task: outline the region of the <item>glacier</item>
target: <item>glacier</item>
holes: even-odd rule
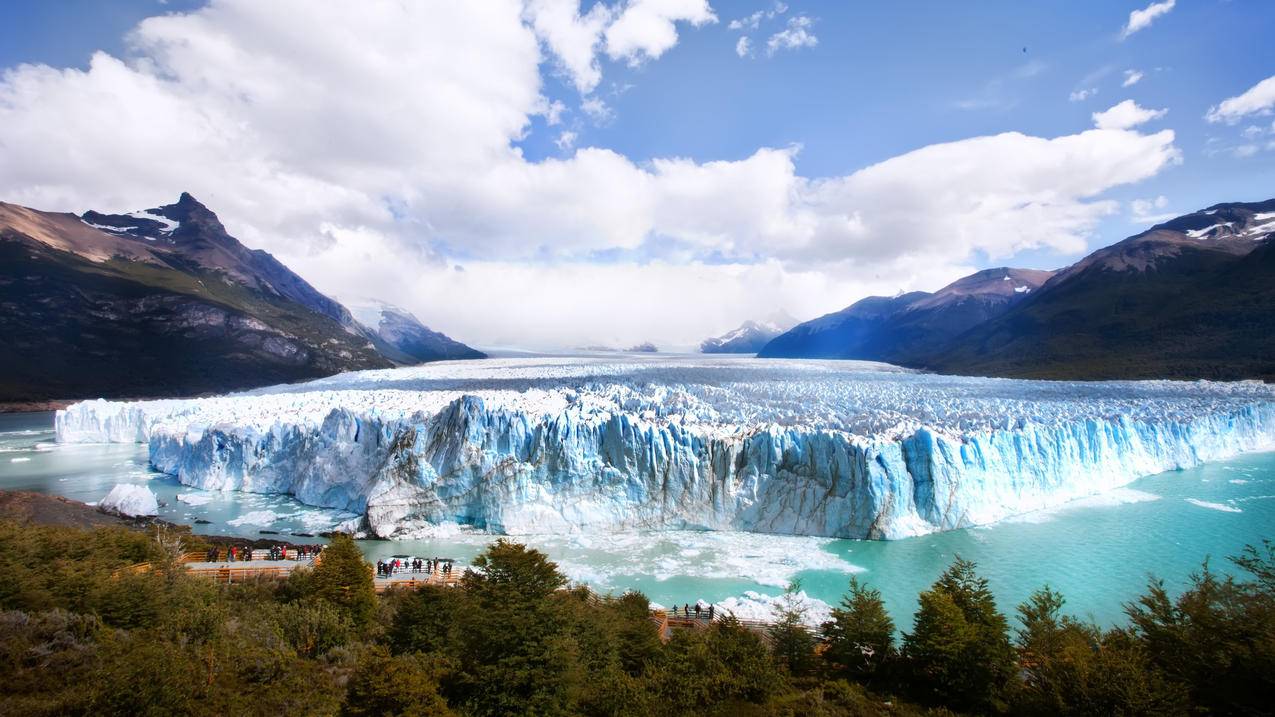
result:
[[[996,522],[1124,486],[1139,477],[1275,447],[1275,387],[1256,382],[1061,382],[942,376],[866,362],[657,356],[484,359],[352,373],[222,396],[177,400],[80,402],[56,413],[58,442],[145,442],[153,467],[196,489],[290,494],[303,503],[359,514],[363,529],[379,537],[407,537],[446,523],[501,533],[610,532],[638,529],[729,530],[849,538],[893,539]]]

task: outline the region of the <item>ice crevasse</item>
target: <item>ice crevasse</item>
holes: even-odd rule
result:
[[[153,467],[199,489],[291,494],[304,503],[361,513],[370,532],[383,538],[412,534],[437,523],[459,523],[508,534],[639,529],[722,529],[857,538],[889,539],[984,524],[1122,486],[1139,477],[1275,446],[1275,388],[1254,382],[1046,382],[937,376],[854,362],[628,357],[621,359],[489,360],[365,372],[214,398],[141,402],[84,401],[57,413],[59,442],[146,442]]]

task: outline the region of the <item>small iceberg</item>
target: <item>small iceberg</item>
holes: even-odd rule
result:
[[[106,496],[99,502],[97,507],[104,512],[129,517],[135,517],[154,516],[158,514],[158,502],[156,497],[150,489],[144,486],[133,484],[116,484]]]

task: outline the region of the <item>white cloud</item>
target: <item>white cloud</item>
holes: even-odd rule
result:
[[[577,133],[572,131],[563,131],[555,141],[556,146],[561,150],[566,151],[573,148],[578,137]]]
[[[767,54],[773,56],[777,51],[787,49],[797,49],[805,47],[815,47],[818,43],[818,38],[811,31],[814,22],[810,17],[803,15],[798,15],[788,19],[785,29],[774,34],[767,40]]]
[[[608,124],[615,119],[615,112],[603,99],[595,96],[585,98],[581,103],[581,110],[594,121],[595,124],[602,125]]]
[[[1176,0],[1164,0],[1160,2],[1153,2],[1145,8],[1131,12],[1128,20],[1121,33],[1121,38],[1123,39],[1149,26],[1155,19],[1168,13],[1175,7]]]
[[[717,22],[717,18],[706,0],[630,0],[615,20],[605,31],[606,54],[613,60],[625,59],[633,67],[648,60],[658,58],[677,43],[678,37],[675,22],[684,21],[695,27]]]
[[[1260,149],[1259,145],[1253,144],[1245,144],[1235,147],[1233,151],[1234,156],[1238,158],[1246,158],[1255,155]]]
[[[1258,83],[1240,95],[1226,99],[1216,106],[1212,107],[1206,115],[1206,119],[1211,123],[1224,122],[1228,124],[1234,124],[1244,117],[1253,114],[1265,115],[1270,113],[1275,104],[1275,76],[1271,76]]]
[[[367,2],[354,6],[305,0],[222,0],[193,12],[148,19],[131,36],[129,60],[96,54],[85,71],[26,64],[0,77],[0,198],[58,211],[124,211],[170,202],[184,189],[206,202],[245,243],[271,252],[329,294],[377,296],[413,310],[429,324],[472,343],[541,346],[650,340],[685,344],[783,305],[805,317],[839,308],[866,293],[936,287],[968,271],[971,256],[1008,257],[1028,247],[1080,253],[1097,222],[1120,207],[1102,194],[1154,175],[1179,159],[1172,132],[1095,129],[1048,139],[1008,133],[926,146],[840,177],[810,178],[797,174],[794,148],[760,148],[745,157],[711,161],[661,157],[638,163],[608,148],[584,147],[566,157],[530,162],[515,145],[549,106],[542,92],[543,38],[519,2]],[[586,95],[581,112],[610,112],[605,102]]]
[[[546,124],[550,126],[560,125],[562,116],[566,111],[566,105],[558,100],[554,100],[546,104],[542,113],[545,119]]]
[[[696,27],[718,21],[706,0],[629,0],[624,4],[608,5],[603,2],[596,3],[584,14],[580,14],[580,0],[527,0],[523,15],[556,58],[558,67],[570,77],[579,92],[587,95],[596,89],[603,75],[598,60],[598,51],[603,48],[611,60],[624,60],[634,67],[647,60],[657,58],[677,44],[678,38],[676,22],[687,22]]]
[[[579,0],[529,0],[524,11],[536,32],[544,41],[555,55],[561,68],[569,74],[580,93],[590,93],[601,80],[601,71],[596,60],[596,50],[601,41],[601,35],[612,18],[612,10],[603,3],[596,4],[583,17],[579,13]]]
[[[1076,102],[1083,101],[1097,94],[1098,90],[1097,88],[1088,88],[1071,92],[1068,99],[1072,102]]]
[[[728,24],[728,29],[739,31],[754,31],[758,29],[764,20],[769,20],[787,12],[788,7],[785,3],[776,1],[772,6],[770,10],[758,10],[744,17],[732,20]]]
[[[1162,211],[1168,207],[1168,199],[1163,194],[1151,199],[1136,199],[1129,202],[1130,214],[1130,221],[1135,224],[1143,225],[1160,223],[1178,216],[1171,212]]]
[[[1111,129],[1122,130],[1131,128],[1162,117],[1167,113],[1167,109],[1154,110],[1140,107],[1132,100],[1125,100],[1104,111],[1093,113],[1092,117],[1096,126],[1101,129]]]
[[[736,43],[735,51],[738,56],[742,58],[751,55],[751,42],[748,36],[741,36]]]
[[[1129,87],[1135,85],[1144,77],[1144,73],[1141,71],[1133,69],[1124,70],[1124,79],[1122,83],[1122,87]]]

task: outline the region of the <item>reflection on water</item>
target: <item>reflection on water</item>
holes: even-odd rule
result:
[[[1231,569],[1224,557],[1236,554],[1244,545],[1275,536],[1275,452],[1145,478],[1127,488],[1047,512],[1023,516],[998,525],[889,542],[853,541],[738,533],[687,532],[528,536],[518,538],[548,552],[571,577],[605,590],[639,589],[662,604],[724,599],[751,591],[774,596],[794,578],[812,598],[833,604],[840,599],[851,572],[881,590],[895,619],[906,628],[918,594],[958,555],[976,561],[1006,612],[1045,582],[1066,595],[1068,610],[1109,625],[1123,621],[1122,603],[1135,598],[1152,573],[1179,587],[1207,556],[1215,569]],[[283,496],[195,491],[149,469],[144,445],[53,445],[52,413],[0,415],[0,488],[38,491],[95,503],[118,482],[146,483],[162,501],[161,518],[193,525],[196,532],[257,537],[263,529],[284,535],[325,531],[350,516],[339,511],[314,509]],[[362,546],[371,559],[401,554],[469,560],[494,537],[460,530],[440,530],[434,537],[399,541],[367,541]]]

